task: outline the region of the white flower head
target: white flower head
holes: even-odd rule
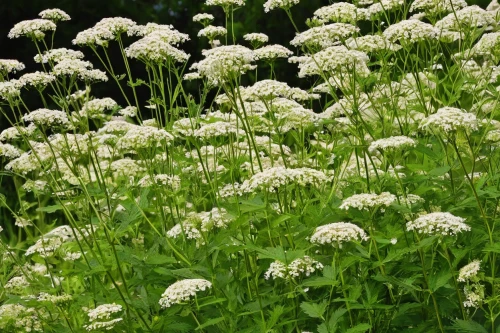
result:
[[[212,287],[212,283],[204,279],[187,279],[176,282],[168,287],[162,295],[159,303],[162,308],[166,308],[176,304],[187,302],[199,292],[204,291]]]
[[[458,282],[466,282],[475,278],[480,269],[480,265],[481,261],[479,260],[475,260],[463,267],[459,270],[459,275],[457,279]]]
[[[50,20],[44,19],[33,19],[19,22],[9,31],[8,37],[12,39],[17,38],[24,36],[35,39],[39,40],[44,38],[46,31],[56,31],[56,24]]]
[[[71,18],[67,13],[60,9],[47,9],[39,13],[39,16],[43,19],[47,19],[53,21],[57,23],[59,21],[66,21],[71,20]]]
[[[342,247],[342,243],[346,242],[357,241],[364,241],[368,240],[368,236],[366,234],[364,230],[355,225],[351,223],[345,222],[335,222],[337,223],[332,223],[318,227],[313,234],[310,239],[311,243],[323,245],[332,244],[330,245],[335,246]]]
[[[471,231],[471,227],[464,223],[465,219],[460,217],[455,216],[447,212],[434,212],[418,217],[416,220],[408,222],[406,225],[409,231],[413,230],[421,234],[432,235],[440,235],[444,236],[449,235],[453,236],[464,231]]]

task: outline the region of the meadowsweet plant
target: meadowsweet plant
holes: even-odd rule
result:
[[[5,123],[0,134],[1,181],[0,208],[5,219],[0,222],[0,331],[5,332],[321,332],[498,332],[500,313],[498,236],[500,141],[500,35],[496,2],[484,9],[461,0],[394,0],[342,2],[311,9],[306,29],[299,30],[293,19],[300,0],[271,0],[262,2],[262,16],[271,21],[283,10],[295,35],[290,41],[276,40],[262,32],[235,30],[234,12],[247,4],[242,0],[206,0],[206,11],[191,18],[199,30],[193,37],[163,23],[137,24],[133,18],[105,18],[74,36],[71,46],[59,47],[57,32],[72,18],[61,9],[46,9],[37,18],[17,23],[7,35],[32,44],[33,69],[14,59],[0,59],[0,109]],[[202,43],[208,47],[197,55],[187,53],[184,43]],[[283,83],[283,70],[294,71],[300,84]],[[118,96],[99,95],[103,84],[117,87]]]

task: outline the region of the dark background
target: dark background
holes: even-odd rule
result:
[[[195,14],[204,12],[213,14],[215,18],[214,25],[224,25],[225,18],[222,8],[215,6],[206,6],[204,0],[189,1],[185,0],[0,0],[0,59],[16,59],[24,63],[27,68],[19,75],[41,69],[39,65],[34,63],[33,58],[37,53],[34,45],[28,38],[9,39],[7,35],[10,29],[17,23],[23,20],[37,18],[40,11],[51,8],[60,8],[71,16],[72,20],[58,23],[54,47],[65,47],[84,51],[87,60],[91,61],[96,68],[102,68],[98,59],[89,48],[73,46],[70,41],[81,31],[91,27],[103,18],[120,16],[129,18],[140,24],[151,22],[163,24],[171,24],[180,32],[189,34],[191,39],[180,47],[191,55],[190,64],[200,59],[202,50],[209,47],[207,40],[198,38],[197,33],[203,27],[198,23],[192,22],[192,18]],[[294,36],[295,32],[284,10],[275,10],[265,14],[263,7],[265,0],[247,0],[245,6],[235,12],[235,29],[237,42],[250,46],[241,38],[244,34],[252,32],[266,33],[270,38],[270,44],[280,44],[290,48],[289,42]],[[332,3],[327,0],[305,0],[292,8],[294,19],[301,31],[307,29],[305,22],[317,8]],[[93,85],[93,94],[97,97],[113,97],[122,107],[125,102],[114,82]],[[284,59],[277,63],[278,79],[298,86],[296,65],[288,65]],[[109,51],[118,73],[125,73],[123,62],[115,43],[110,43]],[[139,77],[143,75],[143,65],[135,60],[130,60],[134,74]],[[188,89],[197,94],[197,83],[188,83]],[[139,92],[143,100],[147,100],[147,91],[143,90]],[[126,46],[139,38],[135,37],[125,41]],[[0,129],[6,127],[4,122],[0,122]],[[263,68],[261,73],[263,78],[267,70]],[[28,105],[35,108],[40,105]]]

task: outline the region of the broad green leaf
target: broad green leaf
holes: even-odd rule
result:
[[[303,311],[309,316],[313,318],[323,318],[323,315],[327,307],[327,302],[325,301],[321,303],[320,304],[307,302],[302,302],[300,306]]]
[[[220,322],[225,320],[225,318],[223,317],[219,317],[217,318],[213,318],[208,320],[204,323],[200,325],[196,328],[197,331],[202,329],[206,327],[208,327],[216,324]]]
[[[363,324],[359,324],[345,331],[345,333],[361,333],[365,332],[370,329],[371,329],[372,326],[371,325],[366,323],[361,323]]]

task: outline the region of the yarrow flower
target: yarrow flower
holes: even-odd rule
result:
[[[391,137],[377,140],[371,143],[368,149],[372,153],[378,150],[389,152],[393,152],[417,146],[416,145],[416,141],[414,139],[404,136],[395,136]]]
[[[408,222],[406,225],[409,231],[413,230],[421,234],[432,235],[444,235],[442,236],[450,235],[452,236],[462,232],[471,230],[470,226],[464,223],[465,219],[460,217],[455,216],[447,212],[434,212],[418,217],[416,220]]]
[[[475,115],[460,109],[451,107],[444,107],[439,109],[435,114],[433,114],[422,120],[419,126],[420,129],[437,129],[442,131],[446,133],[456,131],[460,129],[473,131],[478,130],[478,122]]]
[[[43,19],[47,19],[56,22],[56,23],[60,21],[66,21],[71,20],[71,18],[67,13],[60,9],[47,9],[39,13],[39,16]]]
[[[35,62],[40,63],[46,63],[50,62],[57,63],[63,60],[70,59],[68,60],[77,59],[82,59],[85,55],[80,51],[64,48],[56,48],[58,49],[53,49],[46,51],[42,54],[37,54],[34,58]]]
[[[56,31],[56,24],[50,20],[44,19],[34,19],[32,20],[28,20],[22,21],[16,24],[9,32],[8,37],[12,39],[17,38],[24,36],[35,39],[39,40],[44,38],[46,31]]]
[[[380,194],[356,194],[346,199],[345,198],[339,208],[345,210],[352,208],[356,208],[360,210],[368,210],[375,207],[387,207],[397,200],[396,196],[388,192],[383,192]]]
[[[106,304],[100,305],[94,309],[88,311],[90,325],[84,325],[84,328],[88,331],[107,330],[111,330],[115,327],[117,323],[121,322],[124,318],[117,318],[111,319],[111,316],[115,315],[123,310],[122,306],[115,303],[111,304]]]
[[[25,65],[17,60],[5,59],[0,59],[0,75],[5,75],[11,73],[16,73],[17,71],[21,71],[25,69]]]
[[[195,14],[197,15],[193,16],[193,21],[196,22],[200,22],[204,24],[207,24],[213,21],[214,20],[214,16],[211,14],[203,13],[199,13],[201,14]]]
[[[302,186],[311,185],[319,187],[329,181],[329,177],[324,174],[323,172],[309,168],[288,169],[284,167],[273,167],[254,174],[249,180],[245,180],[241,187],[241,191],[249,193],[250,192],[254,192],[259,188],[266,188],[272,191],[274,191],[283,186],[294,184]]]
[[[310,47],[314,47],[325,48],[336,45],[338,41],[344,40],[353,35],[354,33],[359,32],[359,28],[351,24],[345,23],[331,23],[333,24],[323,25],[318,27],[314,27],[301,33],[297,34],[290,44],[294,46],[299,46],[306,45]]]
[[[266,43],[269,41],[269,37],[265,34],[261,33],[248,33],[243,36],[244,40],[246,40],[252,43],[256,43],[261,45]]]
[[[251,64],[255,59],[255,52],[241,45],[230,45],[228,46],[221,46],[209,50],[205,50],[202,52],[205,58],[199,62],[192,65],[191,69],[197,70],[201,77],[205,77],[213,84],[217,85],[226,81],[231,77],[240,75],[255,68],[255,66]]]
[[[152,33],[133,43],[124,50],[128,58],[135,58],[146,63],[152,62],[161,63],[171,60],[175,62],[184,62],[189,59],[189,55],[183,51],[171,45],[171,44],[183,41],[186,39],[173,39],[171,33],[165,33],[161,30]]]
[[[255,50],[256,59],[261,60],[270,60],[270,61],[274,60],[278,58],[287,58],[293,54],[293,52],[281,45],[276,44],[274,45],[269,45],[259,48]]]
[[[346,242],[357,241],[364,241],[368,240],[368,236],[366,234],[364,230],[355,225],[351,223],[345,222],[335,222],[337,223],[332,223],[318,227],[316,229],[313,235],[311,236],[310,241],[312,243],[323,245],[331,244],[333,246],[337,246],[340,248],[342,247],[342,243]]]
[[[174,283],[167,288],[159,301],[159,303],[162,308],[167,308],[173,305],[183,303],[188,301],[194,296],[196,296],[197,292],[204,291],[212,287],[212,282],[202,279],[186,279]]]
[[[322,7],[315,11],[313,19],[319,22],[323,23],[332,22],[353,23],[358,21],[364,19],[366,15],[363,11],[359,9],[353,4],[348,3],[344,2],[336,3],[331,5]]]
[[[227,34],[227,32],[226,28],[219,26],[214,26],[210,25],[198,31],[198,37],[206,37],[210,40],[214,39],[218,36],[223,36]]]
[[[264,10],[266,13],[277,8],[281,8],[287,10],[289,9],[300,2],[300,0],[268,0],[264,5]]]
[[[463,267],[459,270],[459,275],[457,279],[458,282],[466,282],[475,278],[480,269],[480,265],[481,261],[479,260],[475,260]]]
[[[413,43],[435,39],[438,37],[438,30],[436,29],[430,24],[417,20],[405,20],[391,25],[382,33],[389,41],[394,42],[398,41],[401,43]]]

